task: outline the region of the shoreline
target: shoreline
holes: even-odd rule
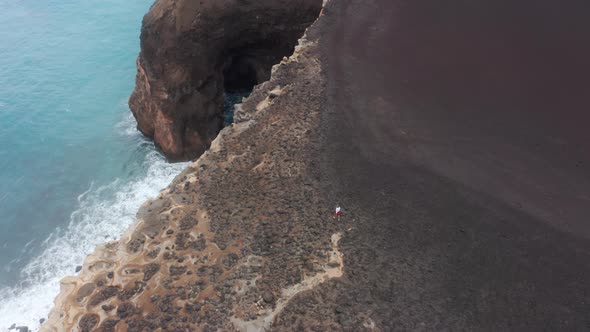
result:
[[[551,67],[543,79],[514,70],[532,65],[525,57],[520,67],[509,61],[489,61],[489,50],[500,51],[494,43],[501,39],[521,51],[521,36],[498,28],[495,15],[528,28],[526,41],[540,47],[551,41],[573,50],[590,29],[566,33],[572,44],[563,44],[561,26],[546,25],[543,19],[566,18],[568,22],[589,24],[583,17],[564,15],[589,5],[562,6],[560,12],[534,2],[524,5],[491,1],[441,7],[437,0],[400,5],[388,0],[329,1],[317,21],[307,30],[294,54],[273,68],[271,80],[256,87],[251,96],[236,109],[235,124],[223,130],[206,153],[174,180],[165,193],[140,209],[138,227],[112,249],[123,254],[125,264],[111,258],[87,265],[93,276],[63,295],[61,323],[58,310],[53,313],[53,329],[152,330],[161,327],[182,330],[260,330],[270,325],[275,330],[352,330],[359,331],[418,330],[576,330],[589,326],[585,294],[590,293],[590,286],[583,276],[590,274],[589,235],[585,221],[590,173],[580,166],[590,159],[588,151],[579,148],[579,140],[587,131],[569,117],[558,126],[536,112],[546,99],[535,99],[539,91],[553,91],[556,76],[571,74],[575,80],[556,82],[575,84],[580,72]],[[568,106],[572,98],[555,98],[561,113],[580,115]],[[333,222],[330,213],[335,203],[343,208],[343,222]],[[569,56],[568,52],[538,53],[540,57]],[[525,15],[533,7],[542,19]],[[555,28],[554,34],[544,34],[545,28]],[[518,93],[504,88],[511,83]],[[516,111],[504,105],[521,105]]]
[[[99,185],[94,185],[81,194],[73,215],[60,231],[45,239],[43,249],[26,263],[23,280],[27,280],[27,284],[21,283],[2,289],[4,306],[0,310],[1,331],[6,331],[14,323],[18,326],[26,326],[33,331],[38,331],[39,321],[47,318],[55,297],[59,292],[59,281],[63,276],[75,274],[76,267],[82,264],[87,255],[94,251],[96,243],[113,240],[119,237],[135,219],[134,215],[141,204],[149,198],[157,195],[160,187],[168,185],[174,176],[182,170],[182,164],[169,164],[152,148],[147,147],[140,150],[144,153],[137,162],[142,171],[132,178],[116,180]],[[113,127],[118,135],[129,137],[131,127],[124,126],[129,122],[122,120]],[[131,140],[140,144],[146,144],[136,133]]]
[[[260,306],[270,311],[281,298],[281,289],[302,282],[301,270],[310,276],[317,275],[329,261],[330,236],[334,233],[332,224],[324,236],[316,231],[305,237],[310,241],[281,244],[294,247],[283,251],[282,264],[292,262],[288,269],[268,269],[278,257],[268,256],[273,247],[262,247],[252,231],[267,227],[283,233],[284,240],[291,239],[305,227],[294,219],[281,217],[295,208],[275,212],[287,229],[268,220],[269,207],[276,209],[280,204],[268,202],[259,208],[247,203],[248,214],[244,214],[241,202],[230,202],[232,194],[227,194],[224,203],[211,200],[212,188],[216,196],[223,196],[222,191],[244,191],[240,172],[248,172],[252,182],[249,189],[258,186],[260,190],[247,190],[269,199],[268,193],[275,192],[279,201],[290,195],[296,201],[301,199],[299,192],[284,192],[284,188],[292,185],[277,186],[277,182],[299,183],[305,178],[307,195],[318,195],[308,189],[314,186],[304,164],[277,156],[269,158],[268,152],[275,154],[292,153],[308,154],[306,140],[310,139],[318,120],[317,106],[309,105],[293,106],[299,95],[315,89],[320,92],[319,63],[314,58],[317,40],[308,41],[305,34],[292,56],[273,67],[271,79],[257,87],[246,101],[236,108],[235,123],[223,129],[213,142],[210,149],[178,175],[160,195],[144,204],[138,213],[137,219],[120,240],[102,245],[86,259],[79,276],[64,278],[55,305],[40,331],[65,331],[75,327],[81,328],[108,324],[134,324],[133,315],[149,311],[163,319],[171,314],[149,299],[157,294],[161,298],[180,295],[173,287],[198,287],[184,300],[176,300],[172,324],[206,327],[212,320],[201,321],[189,312],[190,308],[199,307],[199,314],[233,313],[233,321],[249,322],[260,313]],[[235,213],[243,218],[241,223],[226,223],[227,211],[221,205],[237,204]],[[282,143],[266,142],[267,148],[257,137],[259,132],[280,134]],[[304,259],[285,259],[284,255],[300,249],[307,251],[312,247],[318,248]],[[130,308],[130,315],[104,309],[116,303]],[[218,289],[223,279],[230,288],[230,293],[241,294],[229,301],[224,290]],[[283,133],[279,121],[293,128],[288,138]],[[317,215],[322,206],[313,206],[307,212]],[[220,327],[232,323],[228,320],[213,320]],[[326,225],[325,221],[314,217],[310,222]],[[259,302],[261,296],[269,294],[272,300]],[[238,237],[232,228],[241,229]],[[142,323],[151,327],[156,321]],[[228,181],[227,187],[221,190],[222,183]],[[257,261],[257,266],[250,266],[253,260]],[[298,124],[291,119],[299,117]],[[234,173],[236,180],[228,179]],[[301,90],[293,86],[306,87]]]

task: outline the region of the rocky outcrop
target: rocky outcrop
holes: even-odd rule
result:
[[[223,129],[207,151],[158,196],[142,207],[133,226],[119,241],[103,245],[85,261],[79,276],[62,280],[62,290],[42,331],[139,331],[154,330],[195,331],[296,331],[587,330],[590,259],[588,222],[588,154],[570,134],[587,135],[585,127],[537,132],[537,116],[516,117],[514,108],[503,108],[515,98],[502,75],[482,78],[498,80],[491,91],[480,89],[473,77],[494,68],[494,73],[514,73],[514,82],[527,77],[536,83],[540,76],[523,76],[508,63],[503,72],[487,64],[489,50],[468,47],[479,32],[496,33],[498,18],[516,19],[514,27],[542,26],[531,40],[546,46],[572,40],[571,29],[564,29],[568,36],[544,33],[556,16],[583,28],[588,23],[583,9],[560,4],[560,12],[535,1],[536,14],[546,13],[551,20],[537,20],[536,16],[518,15],[521,4],[513,1],[450,2],[443,7],[438,0],[400,3],[388,0],[330,1],[291,56],[272,69],[271,79],[255,88],[251,96],[236,109],[234,124]],[[343,221],[332,221],[330,207],[337,202],[343,206]],[[537,216],[540,205],[563,215],[558,219]],[[558,76],[548,75],[546,83],[564,85],[569,80],[552,80],[565,72],[557,65]],[[484,57],[478,61],[455,56],[469,50]],[[564,101],[584,96],[571,86]],[[513,140],[505,146],[505,137],[527,138],[542,144]],[[500,102],[498,108],[489,108],[489,92]],[[511,28],[500,38],[485,39],[494,43],[514,35]],[[576,204],[567,209],[559,203],[559,196]],[[494,182],[502,183],[503,197],[494,192]],[[518,195],[519,208],[513,207],[509,194]],[[562,231],[562,220],[579,233]],[[449,69],[466,67],[470,75]],[[576,115],[564,106],[558,113]],[[580,29],[585,41],[589,29]],[[534,106],[522,111],[539,111]]]
[[[254,92],[237,110],[237,121],[221,131],[208,150],[181,174],[156,198],[146,203],[139,211],[136,222],[120,240],[103,245],[87,258],[79,276],[62,279],[61,291],[42,331],[140,331],[161,329],[183,331],[266,331],[297,296],[326,282],[342,276],[344,263],[338,247],[343,228],[331,222],[328,205],[322,198],[319,177],[312,161],[320,154],[313,140],[319,136],[319,127],[325,84],[318,56],[317,33],[311,33],[309,39],[302,39],[294,54],[273,68],[271,79],[255,88]]]
[[[204,152],[223,126],[223,100],[224,90],[248,89],[269,79],[271,67],[293,51],[294,46],[305,30],[317,17],[322,5],[321,0],[292,1],[288,0],[239,1],[235,0],[157,0],[144,18],[141,35],[141,51],[137,61],[138,70],[135,89],[130,99],[129,104],[141,132],[154,140],[156,144],[170,160],[193,159]]]

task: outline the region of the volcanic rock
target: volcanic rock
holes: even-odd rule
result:
[[[204,0],[200,1],[184,0],[157,0],[144,18],[141,34],[141,51],[137,61],[136,87],[129,101],[130,108],[137,121],[139,130],[148,137],[152,138],[165,155],[172,160],[189,159],[199,156],[208,147],[223,125],[223,102],[224,90],[234,91],[252,87],[269,79],[271,67],[287,55],[291,54],[298,38],[302,36],[305,29],[316,19],[323,3],[319,0],[291,1],[287,0],[235,1]]]
[[[272,303],[274,300],[274,295],[269,291],[265,291],[262,295],[263,300],[267,303]]]
[[[112,246],[102,246],[88,257],[79,276],[65,278],[43,331],[75,330],[81,316],[98,313],[103,331],[122,330],[216,331],[292,331],[583,330],[590,325],[586,301],[590,290],[590,229],[587,224],[590,171],[576,165],[588,165],[586,120],[575,114],[589,108],[582,84],[571,84],[574,73],[587,82],[589,57],[587,1],[553,4],[549,1],[425,1],[349,0],[329,2],[290,57],[274,66],[270,80],[259,85],[236,111],[234,124],[223,129],[207,151],[137,213],[137,222]],[[160,104],[146,101],[154,98],[139,94],[157,116],[168,116],[157,107],[183,104],[172,97],[182,89],[174,85],[170,90],[162,77],[188,76],[176,63],[193,55],[176,52],[166,59],[161,52],[175,50],[177,34],[208,18],[202,15],[189,21],[177,20],[178,14],[192,11],[184,1],[158,1],[146,18],[145,30],[160,22],[163,30],[149,30],[141,53],[163,59],[159,71],[140,62],[139,93],[157,95]],[[192,6],[253,6],[253,0],[229,1],[197,1]],[[86,300],[77,303],[75,294],[89,282],[98,286]],[[224,89],[235,89],[240,82],[221,66]],[[331,219],[331,209],[340,202],[347,212],[340,222]],[[231,20],[209,28],[225,41],[221,29],[233,30]],[[195,51],[194,61],[214,63]],[[182,45],[199,44],[186,34]],[[190,67],[197,72],[210,70],[197,63]],[[113,305],[119,310],[103,311],[101,305]],[[121,295],[145,284],[143,291]],[[568,104],[580,97],[584,104]],[[144,275],[124,272],[136,269]]]

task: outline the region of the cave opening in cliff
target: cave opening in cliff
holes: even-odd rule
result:
[[[238,1],[229,5],[223,5],[217,0],[177,0],[160,2],[150,8],[143,20],[140,39],[141,50],[137,62],[136,86],[128,103],[142,133],[152,139],[169,160],[176,161],[195,159],[205,152],[225,125],[236,122],[247,121],[254,113],[252,109],[244,109],[234,116],[235,105],[253,94],[254,87],[270,80],[273,66],[292,54],[298,41],[304,34],[306,29],[317,19],[324,3],[320,0],[282,1]]]
[[[256,70],[248,57],[240,55],[233,55],[235,56],[230,56],[223,69],[224,85],[224,126],[230,125],[233,121],[234,108],[236,104],[241,102],[243,98],[248,97],[252,91],[254,86],[259,83]]]

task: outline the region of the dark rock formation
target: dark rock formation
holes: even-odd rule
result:
[[[239,108],[239,120],[221,132],[208,151],[178,176],[168,188],[138,211],[138,224],[122,240],[104,245],[86,260],[80,275],[62,280],[62,291],[42,331],[70,331],[78,326],[79,319],[85,315],[100,315],[96,327],[103,331],[127,330],[136,331],[165,329],[171,331],[203,331],[270,330],[272,321],[292,297],[311,288],[319,283],[342,275],[343,264],[336,251],[338,224],[325,221],[329,216],[321,197],[319,180],[305,161],[317,160],[318,152],[312,138],[317,136],[325,85],[318,57],[318,33],[309,35],[312,27],[289,59],[281,60],[268,81],[261,84]],[[76,297],[88,283],[97,287],[80,302]],[[330,261],[338,261],[338,268],[328,268]],[[138,269],[142,273],[127,273]]]
[[[236,123],[221,132],[207,153],[178,175],[169,187],[139,210],[137,223],[119,241],[103,245],[85,261],[81,274],[61,280],[62,290],[42,331],[69,331],[79,326],[80,317],[100,316],[96,326],[103,330],[234,331],[457,331],[576,331],[590,328],[588,305],[590,265],[590,184],[588,118],[587,78],[590,74],[589,20],[584,16],[590,5],[582,2],[559,3],[559,10],[544,1],[437,1],[346,0],[328,2],[319,19],[307,31],[292,57],[275,66],[270,80],[258,86],[236,112]],[[339,202],[345,211],[341,221],[333,221],[330,210]]]
[[[322,4],[322,0],[304,0],[300,1],[278,0],[251,1],[221,0],[157,0],[144,18],[141,35],[141,51],[137,61],[138,70],[135,89],[130,99],[129,104],[142,133],[151,138],[170,160],[190,159],[199,156],[208,147],[223,125],[223,91],[238,91],[251,88],[256,84],[268,80],[272,65],[291,54],[294,46],[305,30],[318,16]]]

